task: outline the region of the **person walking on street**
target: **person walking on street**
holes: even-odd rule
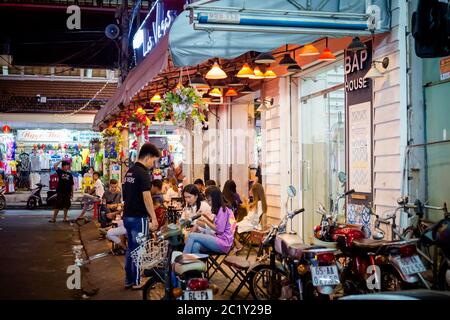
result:
[[[150,231],[156,231],[159,227],[153,204],[151,192],[152,186],[149,171],[153,167],[160,156],[160,152],[154,144],[150,143],[145,143],[141,148],[137,161],[134,166],[129,169],[124,178],[123,187],[124,210],[123,217],[124,226],[127,231],[128,243],[128,247],[126,253],[125,270],[126,274],[125,281],[125,288],[140,289],[140,273],[133,261],[130,253],[137,248],[141,242],[148,238],[149,226],[149,218],[150,220]]]
[[[63,221],[66,222],[68,221],[67,217],[69,208],[71,207],[71,200],[73,196],[73,190],[74,182],[73,177],[70,171],[70,163],[66,161],[59,162],[55,163],[54,168],[58,176],[58,184],[56,189],[57,195],[57,200],[56,198],[53,214],[53,218],[48,222],[54,223],[56,222],[56,218],[60,210],[64,210],[64,216]],[[61,162],[61,168],[58,167]]]

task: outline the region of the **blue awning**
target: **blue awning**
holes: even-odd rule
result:
[[[229,59],[239,56],[248,51],[268,52],[286,44],[305,44],[326,36],[335,37],[360,34],[364,35],[371,34],[365,26],[365,22],[352,16],[363,16],[369,9],[379,17],[375,33],[390,31],[390,0],[373,0],[371,8],[366,8],[366,1],[358,0],[272,0],[268,1],[254,0],[220,0],[207,2],[194,10],[194,18],[188,9],[179,15],[172,26],[169,35],[169,45],[174,65],[178,67],[185,66],[192,66],[214,57]],[[308,11],[301,8],[307,8],[308,1],[312,4]],[[196,28],[203,30],[195,30],[192,20],[196,20]],[[308,12],[317,13],[308,16]],[[229,31],[230,28],[241,31]],[[346,17],[337,18],[339,14]],[[245,10],[237,10],[245,6]]]

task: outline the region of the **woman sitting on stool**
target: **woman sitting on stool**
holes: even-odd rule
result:
[[[236,227],[236,223],[234,215],[231,209],[226,206],[222,193],[218,187],[207,187],[205,194],[207,203],[211,206],[212,212],[215,216],[214,221],[209,219],[208,215],[204,214],[197,220],[198,222],[196,227],[188,235],[186,244],[183,253],[190,253],[211,252],[220,253],[228,253],[233,245],[234,234]],[[197,233],[198,229],[207,226],[213,230],[214,234]]]

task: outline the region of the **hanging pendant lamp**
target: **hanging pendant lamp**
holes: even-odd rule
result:
[[[275,72],[270,68],[268,68],[264,74],[264,78],[268,79],[272,79],[277,78],[277,76]]]
[[[210,96],[215,97],[222,97],[222,91],[221,93],[220,89],[216,88],[213,88],[209,93]]]
[[[360,38],[356,36],[356,37],[353,38],[351,43],[350,44],[347,48],[348,51],[353,51],[353,52],[362,50],[367,49],[367,46],[363,43],[361,42]]]
[[[310,56],[319,55],[320,53],[318,49],[312,44],[308,44],[304,46],[299,50],[299,56]]]
[[[298,63],[291,57],[289,53],[286,53],[281,60],[280,59],[279,65],[286,66],[294,65]]]
[[[217,62],[214,62],[213,66],[212,67],[208,72],[205,77],[207,78],[205,79],[223,79],[227,78],[227,74],[222,70]]]
[[[209,89],[210,87],[209,85],[201,75],[199,72],[197,72],[190,82],[192,87],[199,89]]]
[[[326,39],[326,46],[322,53],[320,55],[318,59],[320,61],[335,61],[336,59],[335,55],[334,55],[328,47],[328,36]]]
[[[231,88],[233,87],[229,88],[225,94],[226,97],[229,97],[238,96],[238,92],[233,88]]]
[[[157,93],[151,98],[150,102],[153,103],[161,103],[163,101],[160,95],[158,94],[160,93]]]
[[[256,80],[260,79],[264,79],[264,74],[263,74],[258,66],[257,65],[254,69],[254,74],[250,76],[249,75],[249,79]]]
[[[276,62],[276,60],[273,55],[269,52],[265,52],[267,53],[262,53],[257,56],[255,60],[255,63],[262,64],[270,64]]]
[[[253,71],[247,63],[244,63],[244,64],[241,69],[236,75],[236,77],[241,78],[248,78],[255,73]]]

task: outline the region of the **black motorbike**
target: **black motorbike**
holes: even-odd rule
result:
[[[42,207],[43,205],[43,201],[41,196],[41,192],[44,186],[45,188],[46,186],[40,183],[37,183],[35,189],[33,189],[27,201],[27,206],[26,204],[27,209],[33,210],[34,209],[38,207]],[[51,191],[47,191],[46,205],[51,207],[52,206],[53,206],[56,200],[57,195],[56,191],[55,191],[49,190]]]
[[[0,211],[5,209],[6,208],[6,204],[5,189],[6,189],[5,187],[1,187],[0,190]]]

